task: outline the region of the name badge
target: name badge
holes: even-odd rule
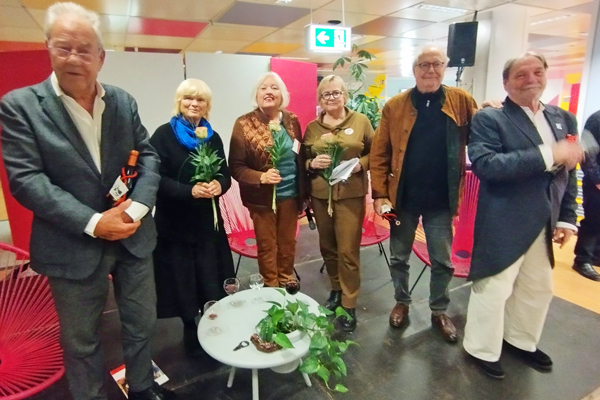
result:
[[[121,181],[120,176],[117,178],[109,192],[109,193],[115,201],[122,197],[125,193],[126,194],[129,190],[125,184]]]
[[[293,153],[299,154],[300,149],[301,145],[299,141],[296,139],[294,139],[294,141],[292,149],[295,152]]]
[[[354,132],[352,128],[349,128],[345,129],[344,133],[347,135],[352,135],[353,131]]]
[[[560,130],[562,130],[562,124],[558,123],[556,123],[556,128]]]

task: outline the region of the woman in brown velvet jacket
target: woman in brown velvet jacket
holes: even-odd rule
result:
[[[252,218],[257,242],[259,271],[264,278],[265,285],[273,287],[284,286],[293,275],[296,240],[297,218],[305,198],[304,182],[306,177],[304,155],[300,148],[302,133],[298,118],[284,109],[289,103],[289,94],[285,85],[277,73],[270,72],[261,76],[254,92],[253,101],[255,110],[238,118],[235,123],[230,144],[229,163],[232,177],[239,182],[241,198],[243,203],[248,209]],[[269,150],[273,145],[273,136],[281,138],[284,150],[276,170],[273,166]],[[273,208],[274,184],[276,200]]]

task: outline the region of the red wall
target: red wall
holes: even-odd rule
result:
[[[0,52],[0,98],[11,90],[38,83],[48,78],[52,71],[47,51]],[[20,205],[12,196],[9,189],[7,177],[3,162],[0,158],[0,176],[12,235],[13,243],[16,247],[29,251],[29,242],[31,230],[31,225],[33,216],[31,212]]]
[[[271,58],[271,71],[275,72],[281,76],[290,94],[291,99],[287,110],[293,112],[298,116],[301,126],[304,131],[308,123],[316,118],[316,112],[317,102],[316,98],[317,86],[317,65],[312,63],[308,63],[276,58]]]

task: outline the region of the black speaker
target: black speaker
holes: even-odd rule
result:
[[[450,25],[448,39],[447,54],[450,60],[448,64],[449,67],[459,67],[474,66],[475,61],[478,21],[473,21],[471,22],[455,23]]]

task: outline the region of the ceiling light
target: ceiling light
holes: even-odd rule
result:
[[[290,3],[293,1],[291,0],[276,0],[275,3],[284,4]]]
[[[424,10],[441,12],[446,13],[461,14],[465,14],[470,11],[469,10],[457,8],[447,7],[422,3],[415,6],[416,8]]]
[[[586,32],[580,32],[579,35],[582,36],[588,36],[588,33]]]
[[[542,24],[544,23],[556,21],[568,18],[572,16],[571,14],[565,14],[567,15],[563,15],[555,17],[537,21],[530,23],[531,26]]]
[[[351,41],[353,42],[361,39],[365,37],[364,36],[359,34],[352,34],[351,37]]]

